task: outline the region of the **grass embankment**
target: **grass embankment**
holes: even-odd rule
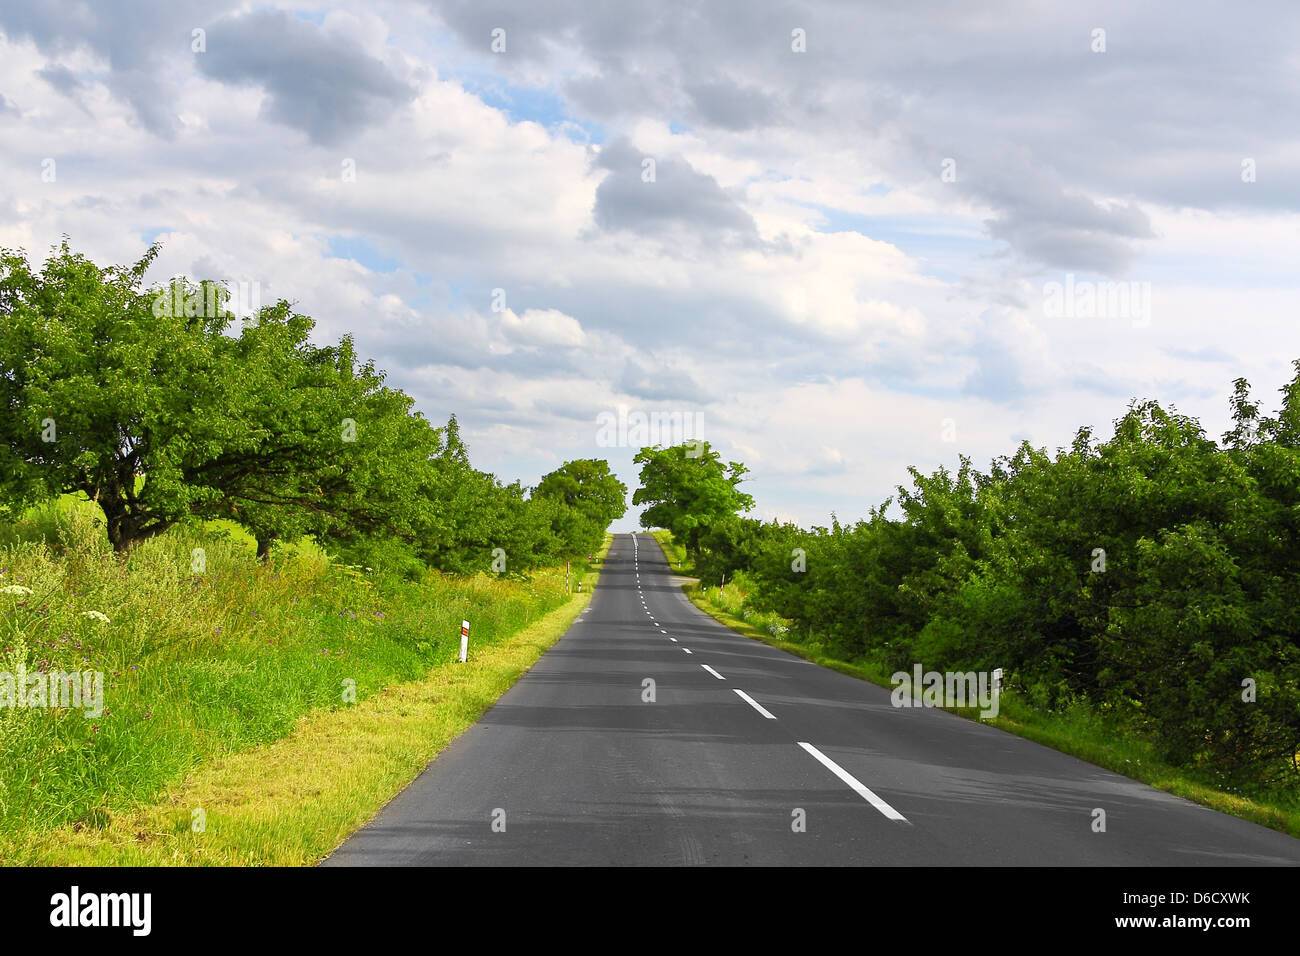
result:
[[[1212,770],[1201,773],[1167,765],[1157,758],[1152,745],[1082,702],[1061,711],[1043,711],[1032,707],[1008,689],[999,696],[999,715],[983,722],[1213,809],[1300,837],[1300,796],[1293,792],[1240,793],[1215,786]],[[746,605],[753,585],[742,572],[720,589],[717,585],[703,586],[698,580],[683,587],[689,600],[721,623],[743,635],[761,641],[819,665],[893,690],[890,672],[865,662],[846,661],[832,656],[816,640],[791,640],[790,622],[770,612],[759,612]],[[652,532],[675,571],[689,578],[696,573],[684,550],[666,530]],[[951,709],[954,713],[978,720],[978,708]]]
[[[256,561],[253,541],[236,528],[176,529],[139,547],[123,563],[111,553],[89,510],[63,504],[0,530],[0,613],[0,671],[74,669],[104,672],[103,713],[92,718],[75,709],[0,707],[0,862],[8,864],[309,864],[319,860],[411,780],[444,745],[471,724],[561,635],[588,600],[601,559],[574,568],[574,580],[585,580],[583,594],[566,593],[564,568],[535,573],[527,580],[428,576],[417,582],[332,563],[310,545],[277,552],[267,567]],[[471,620],[470,663],[456,664],[461,619]]]

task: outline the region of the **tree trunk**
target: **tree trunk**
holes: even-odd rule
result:
[[[105,515],[108,537],[115,553],[121,555],[126,553],[138,542],[137,523],[129,513],[124,503],[120,501],[101,501],[100,503]]]
[[[96,499],[104,512],[108,537],[115,553],[119,555],[124,555],[137,545],[171,527],[174,522],[161,520],[131,510],[127,502],[121,499],[105,499],[101,497]]]
[[[269,562],[269,558],[272,547],[276,540],[276,536],[272,534],[257,533],[256,537],[257,545],[256,557],[265,564]]]

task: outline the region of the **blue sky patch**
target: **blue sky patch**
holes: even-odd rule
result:
[[[551,88],[518,86],[503,82],[499,77],[487,75],[482,76],[465,74],[448,76],[461,84],[464,89],[491,107],[505,113],[512,123],[535,122],[549,130],[560,130],[573,141],[600,144],[606,141],[607,133],[601,125],[582,120],[570,114],[563,98]]]
[[[356,262],[373,272],[383,274],[395,272],[404,265],[400,260],[383,254],[363,238],[346,236],[331,236],[326,240],[330,256],[334,258],[348,259]]]

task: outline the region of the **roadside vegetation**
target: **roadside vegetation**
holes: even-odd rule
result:
[[[686,535],[671,505],[659,510],[652,526],[675,528],[659,539],[682,572],[700,579],[688,592],[699,606],[748,634],[887,687],[897,671],[1004,671],[1006,681],[996,725],[1214,807],[1300,836],[1300,548],[1300,369],[1283,391],[1279,411],[1267,416],[1240,379],[1230,400],[1235,426],[1216,443],[1195,420],[1149,402],[1133,402],[1105,441],[1082,429],[1070,447],[1052,454],[1025,444],[981,473],[964,457],[957,471],[911,472],[912,483],[861,521],[809,529],[718,513]],[[685,469],[687,446],[671,452]]]
[[[512,682],[588,598],[573,594],[606,544],[605,528],[625,511],[626,489],[601,459],[569,461],[528,488],[474,468],[454,416],[434,427],[345,339],[331,346],[312,341],[314,323],[284,300],[236,318],[221,285],[180,279],[148,289],[142,279],[158,248],[130,267],[100,268],[63,245],[37,270],[17,251],[0,252],[0,557],[0,862],[53,861],[67,847],[114,862],[311,862],[362,821]],[[221,774],[227,824],[242,812],[246,830],[191,830],[193,806],[163,828],[141,822],[158,802]],[[87,678],[80,702],[55,685],[74,672]],[[470,621],[470,665],[456,664],[462,619]],[[351,766],[370,775],[354,784],[324,779]],[[312,801],[327,790],[343,802],[341,815]],[[310,780],[286,805],[282,779]],[[287,849],[277,854],[263,828],[271,825]],[[202,831],[207,843],[176,842]]]
[[[429,567],[447,572],[520,574],[599,548],[606,526],[624,513],[626,489],[600,460],[568,461],[531,490],[474,468],[454,414],[443,427],[429,423],[404,393],[385,384],[385,373],[357,355],[350,337],[332,345],[313,342],[314,321],[282,300],[239,318],[228,309],[230,294],[222,285],[179,278],[162,287],[145,288],[143,277],[159,252],[157,245],[130,267],[99,267],[65,245],[36,270],[19,251],[0,250],[0,445],[0,515],[12,516],[66,493],[97,502],[106,539],[119,556],[179,524],[218,519],[232,520],[251,534],[263,559],[278,545],[310,537],[347,563],[390,568],[414,577]]]
[[[309,546],[262,563],[251,535],[228,529],[168,532],[134,549],[126,562],[115,559],[84,506],[66,510],[55,539],[11,541],[0,553],[1,579],[31,586],[33,595],[6,599],[4,652],[12,663],[24,640],[29,662],[52,669],[91,668],[106,672],[105,711],[92,719],[75,710],[0,708],[0,861],[6,864],[309,864],[321,858],[410,781],[450,740],[467,728],[559,637],[588,600],[601,557],[574,562],[567,590],[564,567],[545,569],[524,580],[481,574],[469,577],[430,572],[418,581],[338,564]],[[195,544],[207,548],[208,568],[203,576],[180,572]],[[462,618],[471,622],[468,664],[457,663]],[[82,617],[84,609],[108,609],[109,623]]]

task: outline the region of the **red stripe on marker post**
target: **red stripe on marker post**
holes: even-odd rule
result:
[[[462,620],[459,662],[463,663],[467,661],[468,640],[470,624],[467,620]]]

